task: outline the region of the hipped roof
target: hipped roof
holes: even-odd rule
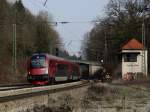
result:
[[[142,50],[144,48],[142,44],[143,43],[141,43],[137,40],[134,38],[132,39],[125,44],[122,48],[122,50]]]

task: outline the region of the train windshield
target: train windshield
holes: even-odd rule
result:
[[[45,55],[36,55],[32,57],[31,60],[31,67],[34,68],[41,68],[46,67],[46,60],[45,62],[46,58]]]

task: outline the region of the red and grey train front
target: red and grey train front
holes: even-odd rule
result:
[[[28,81],[34,84],[43,84],[48,83],[48,77],[49,79],[48,71],[49,67],[47,66],[49,65],[48,62],[48,57],[47,59],[46,55],[42,54],[35,54],[37,55],[33,55],[30,59],[28,63],[28,75],[27,77]]]

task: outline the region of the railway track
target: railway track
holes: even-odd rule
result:
[[[82,80],[80,81],[68,83],[58,84],[54,85],[40,86],[24,88],[19,88],[13,89],[8,87],[7,90],[0,90],[0,112],[19,112],[30,109],[33,109],[35,105],[50,105],[53,100],[61,97],[62,98],[65,94],[70,95],[73,97],[80,97],[88,87],[89,86],[91,85],[91,82],[84,80]]]
[[[56,82],[55,84],[51,85],[35,85],[27,83],[21,84],[16,84],[4,85],[0,85],[0,91],[5,91],[18,89],[31,88],[32,86],[32,88],[36,87],[40,87],[44,86],[47,87],[45,86],[50,86],[62,84],[71,83],[75,82],[76,81],[68,82],[64,81],[62,82]]]
[[[25,98],[28,97],[45,94],[50,93],[48,94],[60,92],[63,91],[65,91],[73,89],[78,88],[89,85],[89,84],[91,82],[87,81],[82,80],[84,81],[79,81],[75,82],[59,84],[57,83],[56,85],[52,85],[40,86],[28,85],[16,87],[15,86],[11,87],[0,87],[0,102],[8,101],[9,100],[16,99],[20,98],[19,99],[23,97]]]
[[[23,88],[32,87],[34,85],[28,84],[11,84],[7,85],[0,85],[0,91],[4,91],[16,89],[22,89]]]
[[[117,86],[129,88],[138,90],[146,92],[150,94],[150,88],[143,87],[145,86],[141,84],[147,84],[145,83],[149,84],[149,81],[141,81],[143,82],[137,81],[139,82],[128,82],[115,84],[111,84],[114,86]],[[140,83],[140,84],[139,85],[139,83]]]

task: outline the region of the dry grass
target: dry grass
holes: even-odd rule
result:
[[[142,106],[147,105],[147,103],[149,100],[149,94],[148,94],[145,92],[130,88],[130,86],[122,86],[124,85],[118,86],[119,85],[115,86],[107,85],[107,84],[103,86],[102,85],[92,84],[85,92],[85,94],[83,98],[81,99],[75,99],[70,96],[71,95],[65,94],[63,95],[54,100],[55,99],[49,99],[49,105],[47,106],[35,106],[34,109],[25,111],[26,112],[71,112],[79,108],[84,112],[87,111],[91,110],[102,109],[104,112],[105,110],[105,109],[109,112],[108,109],[112,112],[112,111],[110,110],[116,109],[113,112],[121,112],[125,110],[131,110],[134,112],[139,112],[138,109],[138,108],[142,108],[136,105],[140,105]],[[79,104],[76,104],[78,103],[74,101],[77,100],[79,101]],[[75,106],[77,105],[80,105],[80,107]],[[79,111],[74,111],[77,112]],[[137,108],[134,108],[135,107]]]
[[[73,98],[69,95],[67,94],[65,94],[59,97],[57,98],[59,99],[51,99],[53,98],[49,99],[49,105],[45,106],[47,105],[35,105],[33,109],[28,109],[24,111],[20,111],[23,112],[72,112],[74,108],[75,107],[71,104],[75,104],[73,102]]]

